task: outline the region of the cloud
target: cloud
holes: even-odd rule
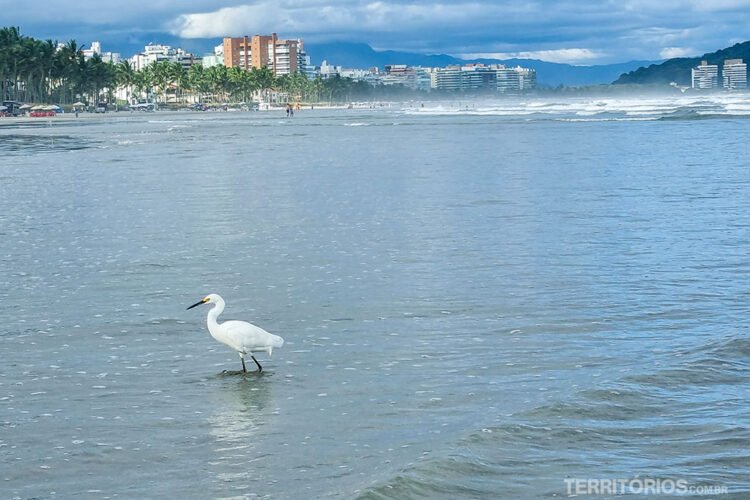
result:
[[[702,2],[663,0],[657,3],[646,0],[625,0],[621,2],[581,2],[573,0],[539,0],[524,2],[512,0],[469,0],[446,3],[429,3],[423,0],[407,0],[403,3],[392,0],[310,0],[260,0],[251,4],[246,2],[211,10],[184,13],[176,16],[166,24],[169,33],[184,38],[213,38],[276,32],[282,37],[304,38],[308,42],[343,39],[367,42],[380,49],[484,56],[501,55],[575,64],[589,64],[637,59],[661,59],[660,51],[666,47],[682,47],[696,31],[696,22],[678,8],[682,4],[693,14]],[[741,0],[719,0],[726,8]]]
[[[390,33],[408,30],[421,30],[447,28],[458,29],[475,23],[487,25],[487,16],[497,16],[519,10],[479,2],[455,3],[400,3],[381,1],[337,4],[333,2],[324,4],[266,1],[248,5],[240,5],[207,12],[182,14],[169,24],[169,30],[172,34],[186,38],[202,38],[267,32],[294,31],[302,34],[313,33],[330,33],[349,34],[353,32]]]
[[[366,42],[379,49],[403,50],[427,53],[527,55],[551,61],[585,64],[659,58],[689,50],[697,54],[712,51],[750,38],[750,0],[614,0],[582,2],[578,0],[437,0],[437,4],[426,0],[314,0],[182,0],[178,2],[163,0],[27,0],[23,2],[0,0],[3,25],[20,26],[23,33],[40,38],[78,39],[83,43],[98,39],[105,45],[115,45],[137,33],[158,43],[160,35],[196,40],[276,32],[283,38],[303,38],[310,43],[334,40]],[[96,12],[96,16],[85,16],[81,12]]]
[[[663,59],[667,59],[685,57],[692,57],[696,55],[696,51],[692,48],[678,47],[666,47],[660,51],[660,57]]]
[[[573,64],[581,64],[597,60],[606,57],[605,53],[585,48],[567,48],[562,49],[531,51],[482,53],[460,54],[459,57],[467,59],[479,59],[483,58],[496,59],[537,59],[549,62]]]

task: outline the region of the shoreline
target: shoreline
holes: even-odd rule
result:
[[[74,112],[58,113],[53,116],[33,117],[26,115],[0,117],[0,128],[7,126],[32,124],[37,125],[48,123],[70,123],[80,121],[87,121],[109,119],[117,119],[136,116],[178,115],[182,116],[191,115],[197,116],[219,114],[233,114],[238,113],[250,115],[258,113],[271,113],[276,112],[283,114],[286,108],[281,106],[252,111],[235,109],[198,111],[165,109],[147,112],[126,110],[120,111],[110,111],[106,113],[81,112],[77,117]],[[295,111],[339,110],[352,109],[347,105],[316,105],[312,107],[307,105]]]

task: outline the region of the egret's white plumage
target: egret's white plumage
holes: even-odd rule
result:
[[[243,321],[227,321],[219,324],[216,319],[224,311],[225,301],[217,294],[209,294],[203,299],[187,308],[188,309],[204,304],[214,304],[207,314],[207,324],[209,332],[213,338],[238,352],[242,362],[243,372],[246,372],[244,358],[245,354],[249,354],[258,367],[258,371],[262,372],[262,367],[253,355],[252,351],[265,351],[271,356],[273,349],[282,347],[284,340],[280,336],[274,335],[253,324]]]

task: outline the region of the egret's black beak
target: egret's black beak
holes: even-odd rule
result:
[[[188,307],[186,310],[188,310],[200,305],[201,305],[205,303],[205,300],[202,300]]]

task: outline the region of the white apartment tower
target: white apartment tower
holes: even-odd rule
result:
[[[722,73],[723,75],[723,87],[730,90],[737,89],[747,89],[747,66],[742,59],[729,59],[724,61]]]
[[[706,61],[701,61],[700,65],[692,69],[692,88],[699,89],[710,89],[718,87],[718,65],[714,65],[710,64]]]

